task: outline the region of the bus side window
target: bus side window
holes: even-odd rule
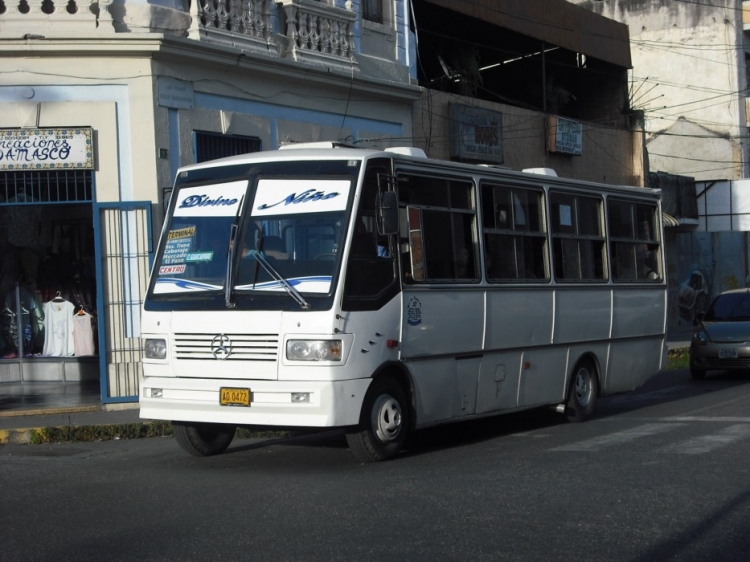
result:
[[[544,196],[541,189],[491,184],[489,182],[482,185],[483,230],[485,246],[486,277],[491,282],[509,282],[519,280],[529,280],[544,281],[548,280],[547,267],[548,262],[546,229],[544,217]]]
[[[428,176],[406,174],[399,177],[399,195],[402,208],[401,241],[408,241],[408,259],[402,259],[406,280],[416,282],[422,281],[455,282],[478,281],[477,231],[477,220],[474,203],[474,184],[467,179],[436,178]]]
[[[617,200],[613,198],[608,200],[608,215],[610,238],[610,253],[612,257],[612,274],[614,282],[655,281],[661,280],[662,276],[660,267],[661,259],[661,248],[657,233],[657,206]]]

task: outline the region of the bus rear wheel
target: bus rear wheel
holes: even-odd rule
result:
[[[223,424],[203,423],[172,422],[174,436],[182,449],[194,456],[210,456],[219,454],[225,451],[233,440],[236,430],[236,426]]]
[[[395,457],[400,450],[407,436],[409,425],[409,411],[404,392],[398,383],[390,377],[383,377],[375,380],[368,391],[364,402],[359,425],[347,431],[346,436],[349,447],[356,458],[362,462],[376,462],[385,460]]]
[[[594,410],[598,394],[598,380],[595,368],[589,360],[581,362],[577,365],[570,383],[568,395],[568,399],[565,410],[567,419],[572,422],[582,422],[592,414]]]

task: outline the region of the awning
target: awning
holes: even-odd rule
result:
[[[571,3],[566,0],[477,0],[466,1],[446,0],[424,0],[427,2],[545,42],[578,53],[625,68],[632,68],[628,26]]]

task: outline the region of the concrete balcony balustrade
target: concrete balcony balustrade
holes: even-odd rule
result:
[[[84,34],[115,33],[108,7],[113,0],[0,0],[0,38],[25,38],[23,39],[74,37]]]
[[[187,36],[193,39],[201,40],[233,47],[245,52],[255,52],[278,53],[278,48],[272,38],[273,24],[273,2],[269,0],[191,0],[189,9],[191,21]]]
[[[334,64],[353,69],[355,64],[353,34],[356,13],[351,10],[351,2],[347,2],[347,8],[339,8],[316,0],[276,0],[283,9],[282,25],[287,29],[283,38],[281,55],[308,62],[323,62],[329,64]]]
[[[0,39],[77,38],[92,37],[103,34],[159,34],[183,37],[229,47],[244,53],[258,53],[318,65],[356,71],[354,40],[354,27],[357,16],[348,0],[345,9],[324,1],[307,0],[0,0]]]

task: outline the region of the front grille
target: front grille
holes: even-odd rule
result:
[[[229,345],[224,344],[230,352],[225,361],[250,361],[273,362],[278,360],[279,334],[220,334],[229,339]],[[218,359],[214,354],[215,341],[219,334],[197,334],[175,333],[175,357],[179,360],[214,360]]]

